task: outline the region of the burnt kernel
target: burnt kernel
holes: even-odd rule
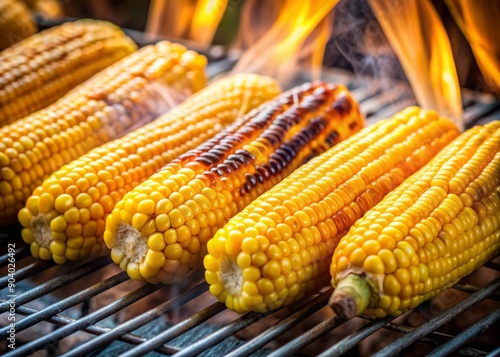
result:
[[[236,156],[237,155],[241,155],[242,156],[249,161],[255,160],[255,156],[251,154],[251,153],[246,150],[243,150],[242,149],[235,151]]]
[[[250,193],[252,189],[252,185],[248,182],[245,182],[243,185],[244,190],[248,193]]]
[[[249,173],[247,173],[244,175],[248,183],[250,183],[251,186],[254,187],[256,186],[258,182],[255,176]]]
[[[205,165],[208,166],[212,165],[212,161],[204,157],[198,157],[194,160],[197,162]]]
[[[357,122],[353,120],[353,121],[349,123],[349,127],[352,131],[353,130],[358,126],[358,123]]]
[[[256,171],[262,176],[264,180],[268,180],[271,178],[271,174],[269,170],[269,168],[267,164],[262,165],[264,166],[258,166],[256,167]]]
[[[281,172],[283,168],[280,162],[272,158],[269,160],[269,164],[272,170],[271,171],[272,174],[274,175]],[[274,174],[273,172],[274,169]]]
[[[352,109],[352,105],[349,99],[345,96],[339,96],[336,101],[332,104],[332,108],[336,111],[341,115],[343,115],[349,113]]]
[[[286,163],[290,163],[292,159],[292,158],[286,151],[281,148],[278,148],[275,153],[276,153],[276,155],[280,157]]]
[[[246,195],[248,191],[246,189],[244,185],[239,188],[239,193],[240,197],[242,197]]]
[[[312,119],[310,123],[311,123],[312,126],[316,127],[320,130],[323,130],[327,125],[327,121],[324,117],[320,116],[317,116]]]
[[[203,158],[207,160],[211,161],[212,164],[214,164],[219,161],[219,157],[216,155],[215,155],[210,151],[208,152],[206,152],[201,155],[201,158]]]
[[[195,152],[191,151],[179,156],[176,161],[178,161],[182,163],[186,163],[196,159],[196,158],[200,156]]]
[[[270,132],[265,132],[267,133],[262,134],[262,137],[269,141],[273,147],[277,146],[281,141],[279,137],[276,135]]]
[[[223,177],[225,173],[220,168],[216,167],[212,168],[209,170],[211,171],[222,177],[222,175]]]
[[[326,141],[327,143],[332,146],[336,143],[339,137],[339,135],[337,131],[333,131],[327,136]]]
[[[257,172],[257,173],[254,174],[254,176],[258,182],[258,183],[262,184],[264,183],[264,179],[262,175],[261,174]]]
[[[237,171],[240,167],[240,164],[238,162],[229,160],[230,159],[226,159],[224,162],[224,164],[230,167],[233,171]]]
[[[280,149],[285,151],[291,158],[294,158],[296,155],[296,153],[293,147],[287,142],[288,143],[283,144],[280,148]]]
[[[245,157],[241,155],[232,154],[228,156],[227,160],[237,162],[241,164],[246,164],[248,162],[245,158]]]
[[[227,163],[222,163],[217,166],[217,168],[226,174],[230,174],[234,171],[233,170]]]

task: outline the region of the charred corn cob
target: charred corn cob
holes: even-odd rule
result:
[[[118,27],[106,22],[90,20],[82,20],[76,22],[64,24],[41,32],[0,53],[0,125],[5,125],[45,107],[54,102],[77,85],[83,82],[99,71],[131,53],[136,49],[136,45]]]
[[[116,203],[129,191],[176,157],[190,149],[194,148],[220,131],[226,125],[234,121],[238,116],[279,94],[280,89],[277,83],[271,78],[248,74],[242,74],[222,79],[190,97],[184,102],[153,122],[121,138],[101,146],[58,170],[33,192],[25,208],[21,209],[18,216],[23,227],[22,236],[25,242],[31,245],[32,254],[43,259],[52,259],[58,263],[104,253],[106,249],[103,237],[106,216],[110,213]]]
[[[38,30],[33,20],[32,15],[29,9],[22,1],[16,0],[0,0],[0,51],[5,49],[22,40],[34,34]]]
[[[204,69],[206,61],[204,57],[186,50],[183,46],[166,42],[161,43],[141,49],[101,72],[68,94],[53,105],[4,127],[0,128],[0,226],[13,223],[18,212],[36,187],[42,184],[43,180],[62,166],[104,143],[114,139],[138,125],[148,122],[193,91],[200,89],[205,84]],[[68,190],[81,190],[72,185]]]
[[[341,317],[350,318],[361,313],[378,317],[400,314],[433,297],[498,254],[500,247],[500,120],[468,130],[450,144],[420,171],[412,176],[359,220],[340,242],[334,254],[330,270],[335,290],[330,304]]]
[[[458,134],[458,130],[451,121],[438,117],[436,113],[412,108],[399,113],[393,118],[368,127],[301,167],[275,187],[261,196],[235,217],[208,242],[208,254],[204,260],[206,281],[210,284],[210,291],[229,308],[240,313],[251,311],[265,312],[292,303],[328,283],[328,269],[335,246],[353,223],[407,177],[416,171]]]
[[[178,281],[201,265],[209,239],[233,216],[259,195],[273,186],[312,156],[325,150],[362,127],[363,122],[357,105],[344,87],[325,84],[307,84],[282,95],[239,120],[230,127],[197,148],[182,155],[129,193],[117,204],[107,219],[104,239],[111,252],[112,259],[134,279],[165,283]]]

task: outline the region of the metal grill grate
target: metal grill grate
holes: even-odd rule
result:
[[[315,295],[280,310],[266,314],[250,313],[240,316],[228,311],[210,295],[201,273],[194,276],[187,283],[171,286],[143,284],[132,281],[112,263],[108,256],[81,263],[74,263],[58,266],[51,262],[37,261],[30,257],[28,248],[20,242],[19,226],[1,233],[0,280],[0,341],[5,341],[9,334],[9,326],[5,324],[12,303],[7,298],[7,244],[16,242],[16,296],[15,300],[16,322],[16,350],[7,349],[6,344],[0,346],[8,352],[5,356],[23,356],[33,353],[40,355],[86,356],[92,354],[98,356],[143,356],[152,351],[160,355],[190,356],[207,355],[248,356],[305,356],[310,355],[329,356],[346,354],[350,356],[373,354],[377,356],[414,355],[417,347],[420,355],[429,352],[431,356],[459,355],[466,356],[492,356],[500,353],[497,343],[479,345],[469,342],[488,329],[498,336],[498,330],[494,325],[500,318],[500,264],[491,262],[474,274],[476,287],[468,284],[469,278],[409,313],[397,318],[371,319],[363,317],[346,322],[333,315],[326,306],[332,289],[325,288]],[[346,83],[360,103],[369,123],[388,116],[409,105],[416,104],[411,91],[404,83],[384,88],[373,81],[354,79],[348,75],[334,71],[327,71],[324,80]],[[465,116],[467,127],[477,123],[500,118],[500,102],[486,96],[467,92],[464,96]],[[479,304],[483,307],[466,327],[453,334],[441,329],[463,318],[466,311]],[[211,64],[211,73],[216,74],[231,64],[229,60]],[[359,347],[372,341],[368,350]],[[387,347],[379,343],[386,338],[388,342]],[[308,78],[297,78],[298,83]]]

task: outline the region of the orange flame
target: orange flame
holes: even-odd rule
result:
[[[154,0],[151,2],[146,32],[176,38],[182,38],[195,41],[199,44],[206,46],[210,45],[227,6],[228,0]]]
[[[459,83],[450,43],[445,28],[430,0],[408,1],[380,0],[369,0],[371,6],[387,37],[398,57],[410,83],[417,100],[421,106],[437,110],[442,115],[449,116],[463,129],[461,97]]]
[[[280,2],[280,9],[278,18],[269,31],[252,46],[241,58],[232,72],[251,72],[274,76],[278,81],[283,82],[304,56],[300,49],[308,48],[309,59],[314,67],[320,68],[326,43],[329,37],[332,26],[332,10],[339,0],[308,1],[284,0]],[[239,31],[252,31],[252,28],[242,27]]]
[[[471,47],[485,81],[493,92],[500,94],[500,38],[498,35],[498,23],[500,19],[500,2],[485,0],[480,1],[458,0],[445,0],[455,20],[466,37]]]

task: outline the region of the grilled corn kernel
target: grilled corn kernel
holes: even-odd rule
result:
[[[337,313],[347,318],[362,313],[379,317],[389,314],[398,315],[433,297],[498,254],[500,247],[500,121],[495,121],[482,126],[477,126],[460,135],[421,170],[409,178],[358,221],[346,236],[342,238],[334,255],[331,266],[332,284],[336,289],[330,303]],[[391,247],[369,252],[379,257],[378,261],[367,261],[374,255],[368,254],[364,260],[352,260],[353,253],[345,248],[360,242],[378,242],[383,248],[382,238],[386,242],[389,235],[394,241]],[[369,232],[369,227],[376,222],[381,226],[377,233]]]

